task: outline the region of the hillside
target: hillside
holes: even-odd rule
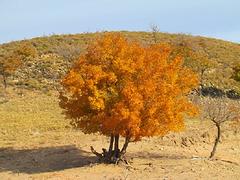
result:
[[[240,150],[240,129],[231,122],[226,122],[222,128],[222,133],[215,159],[209,159],[216,133],[216,128],[210,121],[197,117],[193,119],[186,118],[184,131],[177,133],[173,132],[163,137],[144,138],[138,142],[131,142],[127,154],[131,166],[107,164],[98,163],[97,158],[90,150],[91,145],[99,151],[109,143],[108,138],[98,133],[86,134],[70,126],[69,119],[66,119],[59,105],[58,91],[53,91],[60,88],[59,81],[79,55],[84,52],[89,42],[95,37],[101,35],[101,33],[65,35],[55,35],[47,37],[40,37],[27,40],[13,42],[0,45],[0,70],[2,60],[6,57],[18,57],[11,54],[17,53],[23,62],[19,69],[7,79],[9,87],[5,91],[0,82],[0,179],[111,179],[209,179],[213,178],[220,179],[240,179],[240,160],[239,156]],[[190,49],[207,55],[212,64],[206,72],[203,83],[205,87],[213,86],[226,91],[230,89],[240,91],[240,83],[232,79],[233,69],[240,62],[240,45],[238,44],[214,39],[178,34],[157,33],[157,40],[152,33],[142,32],[121,32],[131,40],[138,40],[145,44],[154,43],[155,40],[159,42],[166,42],[181,50]],[[200,73],[202,68],[200,64],[191,63],[192,59],[183,53],[185,60],[185,65]],[[192,100],[198,102],[197,96],[192,96]],[[124,144],[123,137],[119,143]]]
[[[12,42],[0,45],[0,53],[7,53],[19,48],[28,46],[35,49],[37,55],[33,57],[24,58],[24,62],[21,67],[8,81],[9,85],[30,89],[36,89],[44,91],[49,91],[47,90],[58,88],[59,80],[66,72],[76,58],[82,53],[83,53],[88,43],[95,37],[99,36],[102,33],[85,33],[87,34],[64,35],[55,35],[43,37],[39,37],[27,40]],[[203,51],[214,64],[206,73],[204,83],[205,86],[213,86],[225,90],[233,89],[239,92],[240,84],[232,78],[233,72],[233,68],[240,63],[240,44],[209,38],[180,34],[157,33],[155,37],[158,42],[171,44],[174,46],[185,46],[189,47],[195,51]],[[149,44],[154,42],[154,37],[152,32],[130,32],[124,31],[123,33],[128,39],[141,41],[144,44]],[[186,60],[189,57],[185,57]]]

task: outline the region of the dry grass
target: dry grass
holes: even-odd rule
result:
[[[16,142],[24,142],[29,141],[29,139],[33,140],[35,137],[39,136],[44,133],[49,132],[60,132],[66,129],[67,123],[61,114],[61,110],[59,109],[57,99],[50,96],[42,95],[38,95],[34,93],[28,92],[28,94],[23,96],[19,96],[9,100],[9,101],[0,105],[0,124],[1,122],[0,131],[1,131],[0,136],[1,136],[0,141],[0,145],[2,146],[14,144]]]
[[[239,155],[240,151],[239,136],[225,133],[216,155],[219,160],[211,161],[207,159],[212,146],[214,132],[214,128],[210,123],[201,122],[197,119],[187,121],[186,131],[178,134],[171,134],[163,138],[149,138],[144,139],[140,142],[130,144],[128,155],[132,160],[132,167],[119,167],[112,165],[95,164],[96,159],[90,152],[89,146],[92,145],[98,150],[107,145],[108,138],[98,135],[86,135],[79,131],[71,129],[61,113],[61,109],[58,106],[58,100],[56,94],[48,95],[27,91],[24,96],[14,95],[14,91],[10,89],[8,96],[12,98],[6,103],[0,104],[0,179],[87,179],[177,179],[207,179],[211,178],[222,179],[240,179],[240,160]]]
[[[28,40],[18,41],[0,45],[0,54],[2,50],[7,53],[18,48],[21,44],[28,43],[35,47],[39,56],[32,58],[26,59],[24,63],[24,67],[18,70],[13,78],[9,80],[9,83],[14,86],[24,87],[24,88],[41,90],[48,89],[53,89],[59,85],[58,81],[65,73],[68,70],[72,63],[79,54],[84,52],[88,43],[90,42],[96,37],[100,35],[100,33],[84,33],[86,34],[55,35],[51,36],[39,37]],[[227,90],[232,89],[240,91],[240,84],[232,79],[233,68],[239,63],[240,53],[240,44],[209,38],[181,34],[157,33],[158,42],[170,43],[175,45],[178,44],[182,41],[186,42],[194,48],[199,49],[203,48],[207,53],[209,57],[216,65],[212,70],[206,73],[206,85],[213,85],[222,89]],[[153,43],[153,35],[149,32],[135,32],[121,31],[128,39],[140,41],[144,44]]]

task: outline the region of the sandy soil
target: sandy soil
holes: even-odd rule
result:
[[[186,131],[178,134],[171,134],[163,138],[157,137],[144,139],[140,142],[130,144],[127,155],[131,162],[131,166],[98,164],[95,156],[90,151],[90,144],[100,151],[102,147],[107,147],[108,139],[99,135],[86,135],[78,131],[68,128],[51,128],[42,129],[42,124],[30,122],[24,119],[24,113],[29,120],[30,114],[25,112],[21,113],[21,108],[29,107],[30,110],[37,101],[37,98],[30,97],[29,104],[22,105],[28,97],[22,97],[6,104],[0,104],[0,117],[1,129],[8,128],[10,129],[5,131],[1,130],[0,137],[0,180],[11,179],[18,179],[22,180],[27,179],[52,179],[56,180],[65,179],[147,179],[228,179],[235,180],[240,179],[240,135],[232,132],[227,125],[224,130],[222,140],[218,147],[215,159],[213,161],[208,159],[214,139],[215,128],[210,124],[196,120],[187,121]],[[37,121],[40,116],[43,121],[43,114],[49,117],[48,113],[42,111],[59,113],[60,111],[53,108],[53,104],[44,103],[44,101],[49,102],[49,97],[39,97],[44,105],[52,108],[43,109],[42,104],[39,109],[35,108],[36,112],[32,113],[36,115],[31,117]],[[18,119],[17,116],[22,117],[21,121],[28,122],[30,130],[26,131],[27,126],[24,122],[24,129],[19,128],[23,125],[14,120]],[[62,116],[58,115],[56,117],[52,116],[51,118],[41,122],[48,126],[45,122],[52,121],[50,125],[54,124],[54,118],[58,119]],[[4,117],[9,111],[13,114]],[[14,121],[13,127],[10,122]]]

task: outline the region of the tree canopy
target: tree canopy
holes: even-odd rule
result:
[[[36,57],[37,55],[37,51],[34,46],[27,42],[21,44],[20,45],[12,50],[8,50],[0,49],[0,74],[3,78],[3,82],[5,89],[7,86],[7,77],[12,75],[24,62],[27,59],[25,58]]]
[[[183,118],[187,114],[191,115],[196,113],[196,109],[188,100],[186,96],[198,83],[197,76],[189,69],[182,66],[182,58],[178,56],[171,58],[171,47],[166,44],[158,44],[147,46],[143,46],[137,42],[129,41],[120,34],[110,33],[106,33],[88,46],[86,53],[80,56],[76,63],[62,81],[63,89],[60,93],[60,104],[68,118],[72,119],[71,124],[80,129],[86,133],[92,133],[97,132],[109,136],[112,134],[130,137],[133,141],[138,140],[145,136],[163,135],[171,131],[178,131],[184,128]]]

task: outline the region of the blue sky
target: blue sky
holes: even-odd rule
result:
[[[0,43],[29,38],[39,36],[55,34],[62,34],[88,32],[107,30],[116,30],[145,31],[150,30],[150,24],[156,24],[160,29],[160,31],[174,33],[185,33],[195,35],[209,36],[236,42],[240,42],[240,9],[240,0],[150,0],[0,0]]]

